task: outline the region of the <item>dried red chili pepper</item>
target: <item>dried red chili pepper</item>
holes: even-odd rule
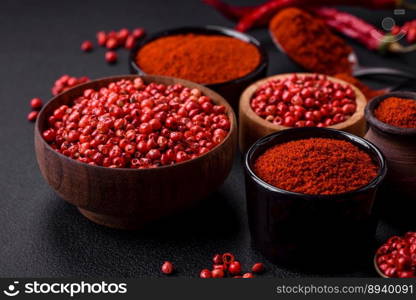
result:
[[[320,0],[316,1],[304,0],[271,0],[257,6],[233,6],[219,0],[204,0],[205,3],[211,6],[229,19],[234,21],[238,20],[239,22],[236,27],[237,30],[244,32],[256,26],[263,26],[268,23],[275,13],[284,8],[291,6],[297,6],[303,8],[308,6],[333,5],[338,5],[359,6],[374,9],[392,9],[396,7],[413,8],[415,6],[404,1],[396,0]]]
[[[415,47],[404,47],[397,42],[394,35],[390,33],[386,33],[369,23],[368,23],[360,18],[345,12],[342,12],[334,8],[324,7],[317,8],[310,8],[310,11],[314,13],[324,21],[326,25],[339,32],[359,42],[370,50],[377,50],[383,52],[389,51],[390,52],[407,52],[415,50]]]
[[[290,6],[296,6],[304,8],[308,6],[327,5],[338,5],[359,6],[374,9],[391,9],[398,6],[405,7],[410,7],[413,6],[403,1],[389,0],[320,0],[316,1],[304,0],[271,0],[259,6],[247,14],[242,18],[240,20],[236,27],[237,30],[244,32],[255,26],[261,25],[267,23],[274,14],[281,9]]]

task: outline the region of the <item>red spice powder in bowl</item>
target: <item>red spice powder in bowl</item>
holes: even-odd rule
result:
[[[274,146],[258,157],[254,165],[254,171],[261,179],[274,186],[288,191],[305,194],[324,195],[340,194],[358,189],[366,185],[374,179],[377,175],[378,168],[367,153],[347,141],[324,138],[311,138],[292,141]]]
[[[251,44],[235,38],[222,35],[210,35],[189,33],[187,34],[180,34],[161,37],[146,44],[138,51],[136,58],[136,63],[145,73],[169,76],[190,80],[202,84],[212,84],[221,83],[243,77],[247,75],[259,66],[261,60],[261,56],[257,48]]]
[[[377,119],[387,124],[398,127],[405,128],[416,128],[416,99],[405,99],[397,97],[388,97],[380,102],[374,111],[374,114]]]
[[[360,252],[371,246],[369,242],[375,231],[376,221],[373,211],[376,194],[386,174],[386,162],[381,152],[369,142],[352,134],[332,129],[311,127],[288,129],[271,134],[258,140],[248,151],[245,157],[246,198],[249,224],[253,244],[266,256],[273,261],[284,265],[330,269],[334,260],[338,270],[352,263]]]

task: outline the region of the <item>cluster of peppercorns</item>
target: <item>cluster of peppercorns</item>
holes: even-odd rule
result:
[[[90,81],[89,77],[83,76],[78,78],[67,75],[63,75],[55,81],[53,86],[51,90],[53,96],[55,96],[61,93],[78,85]]]
[[[379,248],[376,253],[376,264],[381,272],[388,277],[396,277],[403,278],[416,277],[416,232],[407,232],[404,237],[394,236],[388,239],[386,243]]]
[[[311,75],[299,75],[293,74],[285,78],[281,79],[270,80],[258,88],[251,99],[251,107],[256,114],[268,121],[275,124],[290,127],[325,127],[337,124],[342,122],[349,118],[356,110],[356,96],[355,92],[349,85],[337,83],[330,80],[324,75],[315,74]]]
[[[251,272],[243,272],[242,267],[240,262],[236,260],[233,254],[229,253],[225,253],[223,254],[215,254],[212,260],[213,264],[212,269],[204,269],[200,271],[199,277],[204,279],[209,278],[226,278],[224,277],[233,278],[254,278],[254,273],[258,274],[264,272],[264,263],[255,263],[251,268]],[[161,272],[167,275],[171,275],[174,271],[174,267],[172,263],[166,260],[161,267]]]
[[[137,28],[131,31],[126,28],[124,28],[118,31],[108,31],[110,32],[101,31],[97,32],[96,36],[98,45],[107,48],[108,50],[105,54],[105,60],[109,63],[115,63],[117,60],[117,54],[114,50],[118,48],[123,47],[126,49],[132,49],[136,42],[146,34],[143,28]],[[81,50],[85,52],[89,52],[93,50],[93,44],[90,40],[85,40],[81,45]]]
[[[197,157],[206,153],[222,142],[228,134],[231,125],[224,106],[214,104],[210,98],[202,94],[200,90],[187,88],[179,84],[167,85],[152,83],[146,85],[140,77],[133,80],[120,80],[98,90],[88,89],[84,91],[83,95],[75,100],[72,106],[63,105],[56,109],[48,119],[49,128],[43,132],[44,139],[57,151],[76,160],[93,165],[117,168],[127,167],[134,168],[151,168],[183,162]]]
[[[30,106],[32,110],[27,116],[27,120],[31,122],[34,122],[37,118],[39,111],[43,105],[43,103],[41,99],[37,97],[30,100]]]

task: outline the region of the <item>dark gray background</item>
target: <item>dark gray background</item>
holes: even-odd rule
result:
[[[104,63],[104,49],[97,49],[91,54],[82,53],[78,48],[84,39],[95,39],[95,34],[98,30],[143,27],[150,33],[177,26],[214,24],[228,26],[232,24],[197,0],[183,1],[10,1],[1,0],[0,8],[0,193],[0,276],[95,276],[118,277],[160,277],[159,268],[164,259],[173,261],[178,269],[177,276],[193,277],[198,276],[199,270],[211,266],[211,257],[216,252],[232,251],[245,266],[265,259],[251,248],[245,211],[245,201],[243,179],[238,156],[234,169],[224,185],[197,209],[155,224],[145,231],[137,232],[126,232],[109,229],[93,224],[80,215],[75,208],[56,196],[41,177],[36,162],[33,147],[33,124],[26,122],[26,114],[30,111],[28,103],[32,97],[50,98],[50,89],[54,81],[63,74],[94,78],[127,73],[127,51],[119,51],[120,59],[118,65],[110,66]],[[389,66],[411,70],[416,64],[416,55],[381,57],[352,42],[358,53],[360,59],[368,65]],[[298,272],[277,267],[267,262],[268,271],[264,276],[288,277],[307,276],[376,276],[370,261],[348,272],[320,273]],[[269,50],[271,64],[269,70],[270,74],[300,70],[282,54],[275,50],[265,30],[251,31]],[[396,228],[381,222],[376,236],[379,243],[393,233],[400,233],[412,228]],[[393,11],[373,12],[358,9],[353,11],[379,25],[384,16],[391,16]],[[233,1],[240,3],[255,3],[255,1]],[[416,17],[408,13],[405,18]]]

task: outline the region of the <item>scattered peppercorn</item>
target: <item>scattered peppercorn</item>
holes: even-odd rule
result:
[[[137,28],[133,30],[131,36],[132,36],[137,39],[138,39],[142,38],[145,34],[145,32],[143,28]]]
[[[224,271],[221,269],[215,269],[213,270],[212,271],[212,278],[223,278],[225,275]]]
[[[200,278],[212,278],[212,273],[211,271],[207,269],[202,269],[204,270],[201,270],[200,274]]]
[[[173,273],[174,269],[173,264],[171,262],[167,261],[165,261],[161,267],[162,274],[163,273],[167,275],[169,275]]]
[[[216,264],[221,264],[223,263],[222,256],[221,254],[217,254],[215,255],[214,255],[213,259],[213,263]]]
[[[198,83],[209,84],[224,82],[245,76],[255,69],[260,64],[260,53],[254,45],[235,38],[218,35],[186,34],[175,35],[159,38],[143,46],[138,52],[136,56],[136,63],[146,74],[154,74],[170,76],[191,80]]]
[[[403,237],[395,236],[390,237],[377,251],[375,260],[378,268],[382,273],[388,277],[396,277],[403,278],[416,277],[416,232],[407,232]]]
[[[105,54],[105,60],[109,63],[111,64],[116,62],[117,60],[117,53],[113,51],[107,51]]]
[[[93,46],[92,42],[87,40],[88,41],[84,41],[81,45],[81,50],[85,52],[89,52],[93,50]]]
[[[403,128],[416,128],[416,100],[412,99],[406,99],[394,97],[390,97],[381,101],[378,106],[374,111],[375,117],[379,120],[390,125]]]
[[[241,265],[239,261],[234,261],[230,263],[228,268],[228,272],[232,275],[236,275],[240,274],[242,270]]]
[[[234,263],[235,258],[233,254],[229,253],[224,253],[222,256],[222,260],[224,264],[228,265],[232,263],[233,261]]]
[[[70,105],[61,105],[48,117],[49,129],[54,132],[47,135],[55,137],[47,142],[57,151],[69,157],[85,163],[107,167],[151,168],[183,162],[205,154],[223,141],[229,132],[231,124],[224,106],[215,105],[210,98],[202,94],[200,90],[187,88],[181,85],[167,85],[152,83],[146,85],[140,77],[133,80],[120,80],[98,90],[88,89]]]
[[[255,263],[252,267],[252,272],[257,273],[262,273],[264,270],[264,264],[262,263]]]
[[[366,185],[376,177],[378,169],[376,165],[367,153],[348,141],[324,138],[310,138],[279,144],[267,150],[256,159],[254,166],[254,171],[263,180],[272,185],[285,190],[305,194],[324,195],[344,193],[358,189]]]
[[[41,99],[39,98],[33,98],[30,102],[30,104],[31,108],[35,110],[39,110],[42,106],[43,104]]]
[[[31,122],[37,121],[36,120],[38,116],[38,111],[31,111],[27,116],[27,120]]]
[[[253,110],[257,115],[274,124],[290,127],[325,127],[337,124],[343,122],[349,118],[355,113],[357,107],[355,91],[348,85],[335,82],[329,79],[324,75],[315,74],[311,75],[304,75],[290,74],[292,75],[279,79],[272,79],[261,85],[254,93],[250,103]]]

